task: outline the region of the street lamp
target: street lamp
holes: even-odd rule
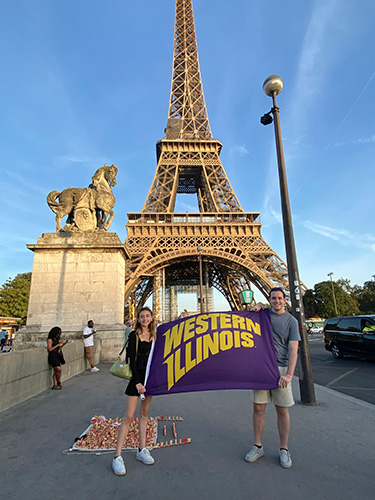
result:
[[[276,101],[276,97],[281,91],[283,87],[283,81],[279,75],[271,75],[263,82],[263,89],[266,95],[273,98],[273,106],[269,113],[263,115],[260,121],[264,126],[274,122],[280,189],[283,224],[286,253],[288,272],[290,296],[292,305],[292,312],[298,321],[301,337],[300,354],[302,373],[302,377],[299,382],[300,387],[301,401],[304,404],[316,405],[315,391],[314,389],[310,356],[304,314],[304,310],[298,268],[295,247],[288,191],[279,115],[279,109]]]
[[[335,273],[331,272],[326,275],[331,278],[330,279],[332,288],[332,292],[334,303],[335,310],[336,316],[338,316],[338,312],[336,298],[334,288],[332,275]]]
[[[203,278],[202,259],[202,252],[203,248],[200,244],[197,248],[199,257],[199,276],[200,296],[200,314],[204,313],[204,307],[203,288]]]

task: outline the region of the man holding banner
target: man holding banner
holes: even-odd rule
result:
[[[262,443],[262,439],[266,421],[266,406],[267,402],[273,402],[277,413],[277,420],[280,442],[280,465],[284,468],[291,468],[292,460],[288,448],[288,442],[290,431],[290,418],[288,408],[294,405],[291,383],[297,362],[300,337],[297,320],[285,310],[286,298],[284,291],[280,288],[272,288],[269,299],[271,306],[270,316],[274,343],[280,375],[278,388],[271,390],[254,390],[253,411],[254,447],[245,455],[245,461],[252,463],[265,455]],[[258,303],[252,310],[259,311],[262,306]]]

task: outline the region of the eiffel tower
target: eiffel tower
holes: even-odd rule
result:
[[[202,311],[209,311],[213,288],[219,290],[227,300],[232,310],[243,309],[239,296],[242,291],[251,289],[253,283],[266,296],[274,285],[288,288],[288,278],[286,265],[276,254],[261,236],[261,225],[258,212],[244,212],[231,186],[220,159],[222,144],[212,137],[202,86],[199,63],[192,0],[176,0],[173,69],[168,119],[164,138],[156,143],[157,169],[141,213],[128,213],[126,247],[130,255],[125,286],[125,298],[132,307],[141,307],[152,294],[154,312],[158,320],[174,320],[177,315],[177,293],[197,291]],[[179,213],[174,211],[177,194],[196,194],[199,213]]]

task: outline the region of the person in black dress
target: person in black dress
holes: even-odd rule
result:
[[[150,454],[146,447],[146,432],[148,417],[152,396],[145,395],[146,391],[144,383],[147,364],[152,345],[156,338],[155,325],[153,314],[151,310],[147,307],[143,307],[137,314],[137,319],[134,331],[130,332],[127,350],[127,355],[131,366],[133,377],[129,382],[125,392],[128,397],[128,402],[126,411],[124,415],[122,423],[119,429],[116,450],[112,463],[113,472],[117,475],[122,475],[126,474],[126,469],[121,454],[128,432],[129,425],[133,419],[137,406],[139,396],[143,395],[144,400],[141,398],[139,425],[139,447],[136,453],[136,458],[147,465],[153,464],[154,460]]]
[[[61,364],[66,364],[63,356],[62,349],[68,341],[63,342],[60,340],[62,332],[60,328],[56,326],[51,329],[48,336],[47,340],[48,360],[49,364],[53,367],[53,384],[52,389],[61,390],[62,386],[61,381]]]

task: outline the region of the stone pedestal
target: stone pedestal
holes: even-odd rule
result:
[[[123,344],[124,332],[124,294],[126,250],[117,234],[96,230],[87,232],[46,233],[34,244],[28,246],[34,253],[34,258],[28,314],[26,327],[17,336],[16,349],[41,346],[45,347],[49,330],[54,326],[61,326],[64,338],[82,340],[82,330],[89,319],[93,319],[97,331],[96,340],[96,351],[100,351],[100,361],[113,361]]]

